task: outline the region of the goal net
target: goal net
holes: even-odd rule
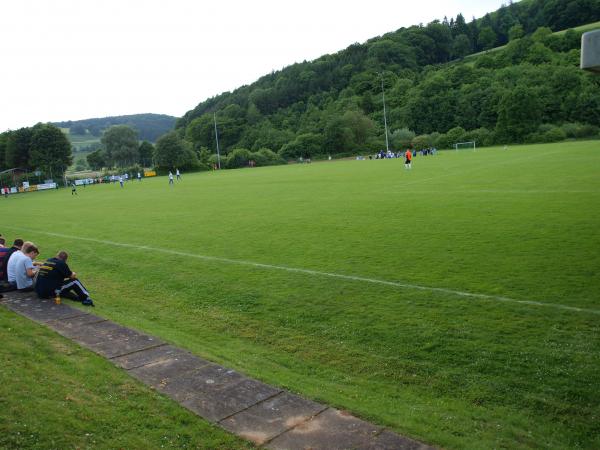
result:
[[[454,149],[457,150],[466,150],[464,149],[476,151],[476,145],[475,141],[472,141],[468,142],[454,143]]]

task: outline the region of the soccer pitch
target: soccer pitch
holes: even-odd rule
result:
[[[415,157],[411,172],[404,169],[402,160],[342,161],[190,174],[170,188],[166,177],[116,184],[79,187],[75,197],[67,189],[0,198],[0,231],[10,239],[19,237],[36,242],[45,258],[64,248],[71,253],[70,266],[80,275],[98,306],[93,312],[157,336],[248,375],[329,404],[428,443],[449,448],[533,447],[552,448],[600,448],[600,141],[589,141],[490,149],[438,152],[437,156]]]

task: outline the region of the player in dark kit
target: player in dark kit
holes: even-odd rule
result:
[[[66,263],[68,255],[65,251],[60,251],[55,258],[50,258],[40,267],[35,290],[40,298],[63,297],[81,301],[83,305],[90,306],[95,306],[87,291],[80,281],[76,278],[76,273],[72,272]]]

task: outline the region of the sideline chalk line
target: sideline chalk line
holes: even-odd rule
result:
[[[508,297],[462,291],[445,288],[427,286],[349,275],[276,265],[197,254],[162,248],[142,245],[138,245],[63,234],[16,227],[6,226],[6,228],[16,229],[63,238],[85,241],[139,250],[151,251],[204,260],[276,270],[353,281],[363,282],[400,288],[443,293],[468,298],[497,301],[518,304],[552,308],[567,311],[588,313],[600,315],[600,310],[576,307],[559,304],[538,302],[539,301],[513,299]]]

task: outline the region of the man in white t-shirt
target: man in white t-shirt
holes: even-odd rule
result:
[[[36,271],[33,261],[40,254],[38,249],[32,242],[27,242],[23,244],[22,249],[13,253],[10,258],[7,266],[8,282],[20,291],[29,291],[33,290],[33,281]]]

